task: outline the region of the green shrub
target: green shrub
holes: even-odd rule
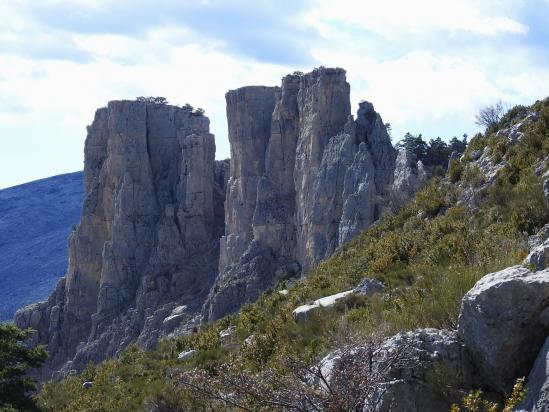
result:
[[[449,163],[448,175],[450,182],[455,183],[456,183],[460,180],[464,169],[462,163],[458,160],[460,159],[454,159]]]

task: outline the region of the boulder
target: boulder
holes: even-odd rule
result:
[[[365,278],[360,282],[354,290],[354,294],[365,296],[369,296],[376,293],[383,293],[385,288],[384,283],[376,279]]]
[[[376,352],[371,361],[372,366],[371,379],[374,384],[366,390],[367,396],[364,408],[364,412],[388,412],[392,411],[413,412],[435,412],[449,410],[451,403],[459,400],[463,395],[465,390],[472,388],[474,371],[469,355],[464,345],[454,331],[431,329],[420,329],[412,332],[400,333],[386,340]]]
[[[311,311],[315,310],[319,308],[328,308],[334,305],[338,301],[353,293],[353,290],[348,290],[340,293],[328,296],[315,300],[313,303],[300,306],[294,309],[292,313],[297,322],[301,322],[307,320]]]
[[[502,394],[509,393],[515,381],[519,377],[527,375],[544,340],[549,333],[549,325],[547,318],[549,303],[549,270],[534,272],[520,266],[515,266],[485,276],[463,297],[458,323],[458,331],[460,338],[464,341],[479,372],[481,380],[485,386]]]
[[[193,350],[182,351],[184,352],[179,353],[178,358],[180,360],[184,360],[188,359],[193,356],[196,352],[196,350],[192,349]]]
[[[523,262],[523,265],[531,266],[537,271],[542,270],[546,268],[549,262],[549,240],[545,240],[542,244],[533,248]]]
[[[525,400],[514,410],[517,412],[542,412],[549,411],[549,338],[547,338],[536,359],[533,367],[528,376],[526,388],[527,391]]]

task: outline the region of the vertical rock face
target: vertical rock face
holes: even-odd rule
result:
[[[70,237],[68,270],[48,300],[17,311],[15,321],[18,326],[36,328],[35,343],[47,344],[50,355],[42,377],[47,378],[60,369],[64,374],[115,355],[132,341],[151,349],[163,335],[186,332],[200,320],[213,320],[235,310],[281,280],[299,275],[330,255],[380,216],[384,193],[393,186],[410,196],[409,180],[418,175],[418,164],[403,160],[395,170],[396,155],[381,117],[368,102],[360,103],[356,120],[351,116],[349,89],[344,70],[321,68],[305,75],[287,75],[279,87],[252,86],[226,93],[231,161],[214,161],[215,145],[207,118],[184,108],[138,101],[116,101],[97,111],[85,144],[85,198],[81,221]]]
[[[14,320],[19,327],[31,326],[37,330],[36,341],[48,345],[50,356],[44,372],[46,376],[69,362],[64,369],[80,369],[89,361],[99,361],[113,355],[135,339],[146,347],[154,345],[159,337],[170,332],[183,320],[199,309],[215,277],[218,263],[218,239],[224,231],[223,208],[227,163],[214,161],[215,149],[214,137],[209,132],[209,122],[206,117],[177,107],[132,101],[116,101],[97,111],[93,123],[89,128],[85,146],[85,199],[80,223],[70,237],[68,271],[48,301],[20,310]]]
[[[372,224],[380,214],[376,198],[393,182],[396,154],[382,120],[369,102],[361,102],[355,121],[350,114],[350,88],[344,70],[321,68],[305,75],[289,75],[283,78],[281,88],[244,88],[229,92],[226,97],[232,158],[226,208],[226,234],[222,239],[220,273],[203,309],[204,319],[215,319],[237,310],[244,302],[254,300],[265,290],[280,280],[308,270],[362,230]],[[255,155],[250,159],[251,150]]]

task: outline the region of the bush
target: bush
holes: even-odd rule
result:
[[[461,176],[463,172],[463,166],[459,159],[454,159],[449,163],[448,175],[450,182],[455,183],[457,183],[461,178]]]

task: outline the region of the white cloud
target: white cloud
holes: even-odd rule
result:
[[[278,85],[283,74],[299,69],[304,71],[312,68],[267,63],[227,51],[221,38],[201,38],[196,30],[177,25],[153,27],[140,34],[76,33],[54,27],[44,28],[19,11],[18,5],[32,6],[30,0],[0,3],[0,115],[0,187],[81,168],[85,128],[92,120],[95,109],[114,99],[133,98],[140,95],[163,96],[175,104],[189,103],[204,108],[211,121],[211,130],[216,136],[218,158],[229,156],[224,95],[227,90],[250,84]],[[307,44],[316,65],[345,67],[348,72],[354,111],[360,99],[372,101],[385,120],[392,123],[394,136],[399,139],[407,130],[424,133],[426,137],[449,136],[471,130],[477,108],[497,100],[526,104],[549,93],[549,70],[526,45],[507,40],[528,38],[530,29],[518,16],[525,3],[519,0],[386,1],[318,0],[298,21],[305,29],[312,28],[320,34]],[[112,0],[77,0],[83,14],[110,7]],[[255,50],[264,44],[276,44],[280,48],[290,48],[274,30],[271,38],[263,39],[264,43],[247,45]],[[50,4],[64,4],[65,0],[49,0]],[[54,54],[44,59],[44,48]],[[230,30],[245,30],[240,23]],[[65,54],[76,58],[62,60]],[[214,9],[216,2],[207,2]]]
[[[330,31],[330,24],[335,21],[358,28],[366,29],[381,34],[389,36],[399,32],[420,34],[434,30],[453,31],[462,31],[485,35],[495,35],[503,33],[524,34],[529,28],[510,17],[500,13],[513,10],[520,5],[517,1],[502,2],[497,0],[424,0],[406,1],[398,0],[372,1],[341,0],[337,2],[329,0],[320,0],[316,7],[312,10],[308,20],[311,24],[317,26],[325,33]]]

